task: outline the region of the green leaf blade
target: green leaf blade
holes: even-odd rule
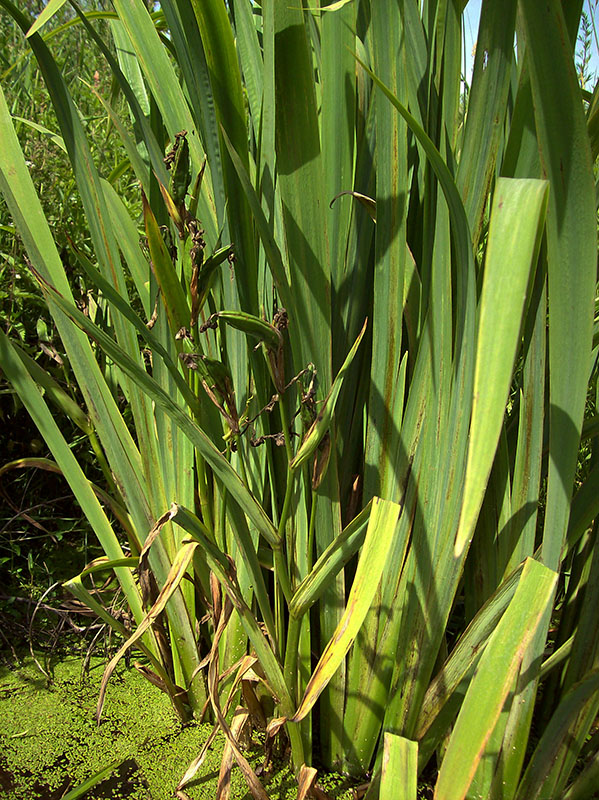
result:
[[[455,548],[456,555],[460,555],[471,537],[480,509],[492,466],[503,420],[518,344],[531,272],[536,265],[547,201],[547,184],[541,181],[513,180],[501,178],[498,183],[494,198],[480,308],[469,450],[464,485],[464,497]]]

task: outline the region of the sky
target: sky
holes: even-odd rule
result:
[[[470,0],[467,5],[464,12],[465,29],[466,73],[469,84],[473,66],[473,58],[472,53],[475,41],[476,41],[482,0]],[[584,0],[584,9],[590,20],[595,22],[597,37],[599,37],[599,3],[595,0]],[[591,48],[591,55],[590,70],[594,75],[593,85],[599,76],[599,53],[597,47],[597,41],[593,36]],[[591,89],[594,87],[587,85],[586,89]],[[575,50],[579,51],[579,44]]]

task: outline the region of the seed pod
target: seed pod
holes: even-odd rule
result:
[[[227,366],[220,361],[206,356],[202,356],[198,366],[203,379],[209,383],[211,387],[217,389],[224,398],[228,394],[232,387],[233,383],[231,374]]]
[[[198,305],[200,310],[205,301],[212,282],[213,277],[217,268],[230,256],[233,251],[233,245],[231,244],[216,251],[209,257],[205,259],[199,270],[197,285]]]
[[[222,311],[218,313],[218,318],[222,320],[229,325],[264,342],[268,349],[277,352],[283,343],[282,335],[274,326],[258,317],[244,312],[232,311]]]
[[[174,149],[174,159],[172,164],[169,185],[169,193],[178,209],[183,205],[191,180],[189,146],[186,137],[186,132],[182,132],[176,135]]]
[[[189,195],[188,207],[189,213],[192,218],[196,217],[198,202],[207,160],[205,156],[203,162],[194,182]]]
[[[301,446],[289,465],[292,470],[296,469],[308,460],[314,452],[329,429],[337,400],[345,375],[351,364],[366,330],[367,319],[362,329],[335,378],[321,410],[305,436]]]

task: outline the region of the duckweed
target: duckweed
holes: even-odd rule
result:
[[[210,733],[211,725],[194,723],[184,726],[179,723],[166,696],[152,686],[133,669],[119,668],[111,680],[100,726],[95,723],[94,714],[104,663],[102,658],[92,658],[88,674],[82,676],[82,657],[69,656],[53,665],[51,683],[46,680],[29,657],[15,667],[0,666],[0,792],[6,800],[56,800],[111,763],[117,761],[121,766],[85,794],[85,800],[170,800],[178,782]],[[219,736],[195,780],[185,789],[191,800],[214,798],[224,739]],[[270,776],[265,786],[271,800],[289,800],[296,797],[297,785],[288,769],[283,767]],[[349,789],[343,790],[343,778],[328,774],[322,783],[333,798],[347,800],[352,796]],[[239,770],[235,768],[232,774],[231,800],[250,800],[251,796]],[[254,766],[260,765],[262,750],[256,738],[256,749],[247,757]]]

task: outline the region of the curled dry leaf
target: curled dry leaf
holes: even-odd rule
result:
[[[229,800],[231,784],[231,770],[233,765],[234,751],[230,739],[227,739],[224,750],[219,773],[216,795],[214,800]],[[232,736],[238,739],[249,719],[249,712],[239,705],[235,710],[230,729]]]
[[[262,785],[251,766],[240,750],[237,740],[225,718],[220,707],[218,691],[219,658],[218,645],[223,634],[231,612],[227,607],[227,602],[225,602],[214,638],[213,650],[214,656],[210,663],[208,671],[208,692],[218,724],[225,735],[231,752],[243,774],[252,795],[257,800],[269,800],[267,795]],[[225,753],[230,753],[227,747]]]
[[[350,195],[360,203],[366,210],[372,220],[376,223],[377,217],[376,201],[368,196],[358,192],[352,191],[342,191],[333,198],[330,203],[331,208],[336,200],[341,196]]]
[[[237,673],[233,683],[229,692],[225,706],[225,714],[227,713],[233,698],[236,693],[240,683],[244,681],[247,672],[251,670],[253,666],[257,663],[257,659],[253,656],[245,655],[235,666]]]
[[[212,615],[214,623],[217,624],[221,617],[222,605],[221,601],[222,597],[221,592],[220,585],[215,574],[211,570],[210,575],[210,587],[212,598]]]
[[[169,688],[166,683],[161,677],[144,665],[138,662],[134,662],[133,667],[141,674],[152,684],[168,695],[169,693],[170,695]],[[182,693],[184,690],[180,689]]]
[[[277,718],[273,718],[267,725],[266,732],[268,737],[274,737],[280,729],[287,721],[287,717],[281,717]]]
[[[301,767],[297,778],[298,782],[298,789],[297,800],[305,800],[306,797],[310,796],[312,788],[315,783],[317,771],[314,767],[309,767],[304,764]]]
[[[171,520],[172,516],[172,509],[170,509],[158,519],[153,527],[149,532],[145,540],[139,557],[138,572],[144,598],[148,598],[151,596],[149,572],[148,559],[149,551],[152,545],[160,533],[165,524]]]
[[[243,679],[241,683],[242,691],[242,695],[245,705],[249,712],[255,725],[259,728],[265,729],[267,724],[266,717],[263,707],[254,689],[250,680]]]
[[[97,707],[96,717],[99,724],[108,682],[120,659],[125,653],[152,625],[162,612],[170,598],[176,590],[188,567],[198,543],[194,542],[188,542],[183,545],[176,554],[167,578],[153,607],[144,618],[130,638],[124,643],[106,667],[101,684]],[[174,506],[169,513],[171,519],[178,507]]]
[[[210,735],[204,744],[199,754],[190,764],[178,785],[176,791],[181,793],[181,795],[177,794],[177,796],[189,800],[184,792],[182,792],[183,787],[193,780],[204,760],[208,751],[213,743],[219,729],[217,725],[215,725]]]

